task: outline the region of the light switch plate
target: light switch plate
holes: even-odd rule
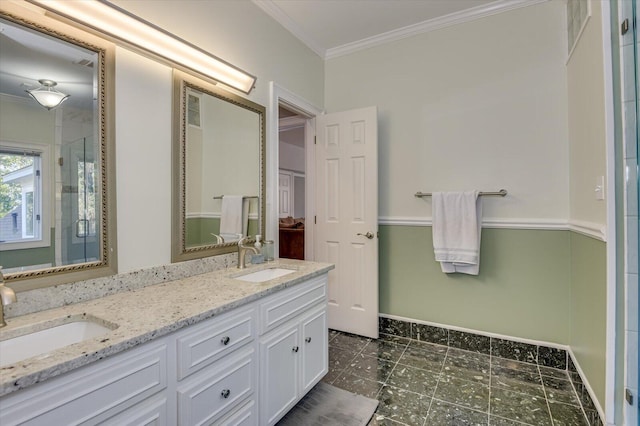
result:
[[[595,195],[596,200],[604,200],[605,198],[604,176],[600,176],[596,178]]]

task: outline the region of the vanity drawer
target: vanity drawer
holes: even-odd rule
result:
[[[178,425],[194,425],[209,424],[217,419],[245,400],[253,394],[256,386],[256,352],[252,346],[248,346],[232,355],[229,360],[224,359],[202,371],[198,375],[188,379],[178,386],[177,390],[178,414]]]
[[[101,426],[169,426],[168,403],[165,391],[160,393],[136,405],[101,423]]]
[[[270,297],[259,305],[260,313],[260,317],[259,326],[261,335],[288,321],[294,317],[306,311],[314,305],[318,303],[326,303],[327,297],[326,288],[327,276],[323,275],[312,279],[306,283],[278,293]]]
[[[91,425],[100,423],[117,413],[134,405],[167,387],[167,345],[162,343],[133,349],[95,364],[86,366],[62,377],[50,379],[46,382],[4,397],[0,401],[0,422],[2,426],[17,425]]]
[[[258,426],[257,405],[255,399],[250,399],[248,402],[241,406],[230,414],[226,416],[216,423],[217,426]]]
[[[186,332],[180,334],[177,341],[178,381],[214,362],[224,356],[254,339],[255,335],[255,309],[252,307],[247,309],[243,309],[238,312],[234,311],[211,319],[192,327]]]

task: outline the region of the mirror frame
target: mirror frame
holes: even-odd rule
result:
[[[60,40],[95,52],[98,57],[98,109],[100,165],[101,208],[100,239],[100,261],[60,266],[3,275],[6,283],[17,292],[117,274],[117,256],[115,160],[115,145],[114,141],[115,127],[115,45],[88,32],[80,26],[68,21],[62,22],[40,12],[41,8],[21,6],[11,2],[1,2],[0,7],[0,17],[11,22]]]
[[[266,111],[265,107],[201,79],[178,70],[174,68],[173,75],[173,117],[172,174],[172,262],[184,261],[229,253],[237,251],[237,242],[191,247],[186,247],[186,222],[185,218],[186,206],[186,154],[187,104],[187,88],[192,89],[256,113],[258,117],[260,133],[259,138],[260,177],[258,207],[258,233],[264,234],[265,226],[265,219],[266,157],[266,128],[265,119]]]

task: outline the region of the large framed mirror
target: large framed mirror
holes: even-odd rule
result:
[[[174,70],[174,79],[173,208],[172,257],[173,262],[210,256],[235,251],[240,238],[265,233],[265,108],[240,96],[182,72]]]
[[[114,167],[112,107],[113,86],[114,50],[111,44],[80,29],[45,16],[36,10],[5,2],[0,8],[0,197],[0,263],[5,280],[17,291],[108,275],[116,272],[115,243],[115,202]]]

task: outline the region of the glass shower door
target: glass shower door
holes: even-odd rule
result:
[[[62,211],[61,230],[61,245],[59,252],[62,264],[82,263],[98,260],[99,246],[97,227],[100,222],[99,217],[100,212],[96,195],[97,176],[99,172],[96,168],[95,155],[91,138],[82,138],[63,146],[62,165],[62,182],[61,207]]]

